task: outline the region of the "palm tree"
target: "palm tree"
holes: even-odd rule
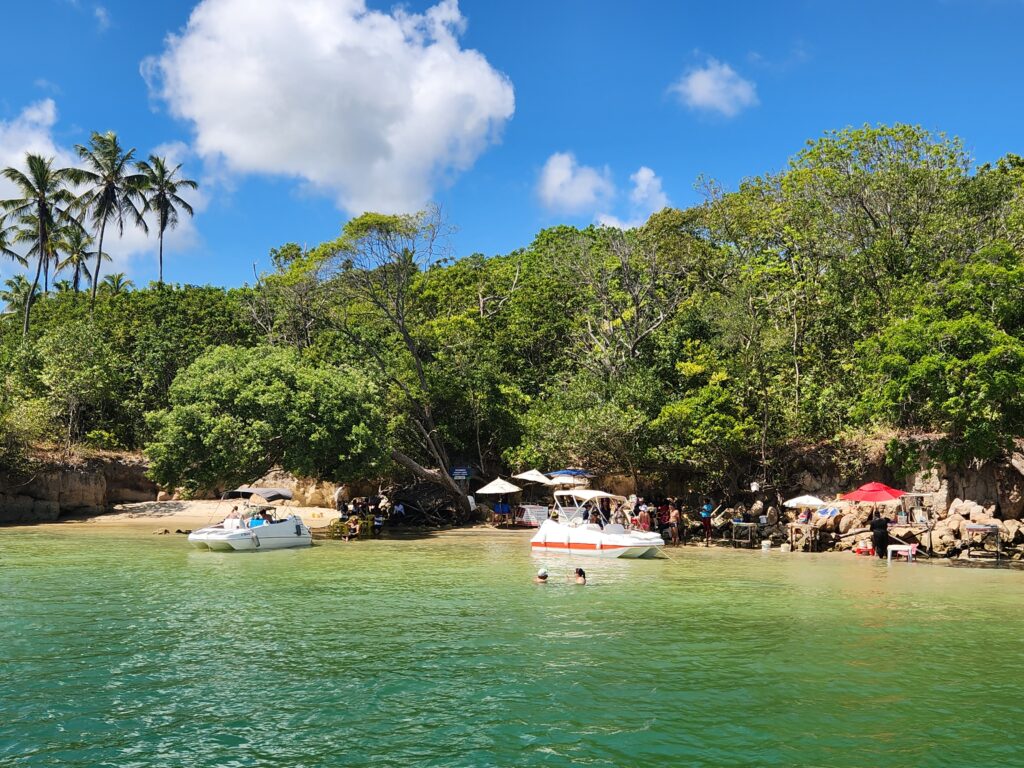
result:
[[[0,257],[5,257],[10,259],[22,266],[27,266],[28,262],[26,258],[14,251],[11,247],[14,241],[18,239],[18,232],[13,225],[8,225],[4,216],[0,216]]]
[[[15,242],[28,243],[28,248],[25,253],[26,260],[37,259],[39,252],[38,232],[39,227],[37,214],[32,213],[26,213],[19,218],[19,228],[15,232]],[[49,279],[52,265],[55,272],[58,259],[55,244],[60,228],[52,219],[45,224],[48,232],[48,241],[45,247],[45,257],[42,261],[43,296],[49,292]]]
[[[1,316],[11,316],[22,313],[26,302],[31,292],[37,292],[37,286],[33,286],[24,276],[19,274],[5,281],[3,290],[0,290],[0,301],[5,306]]]
[[[69,269],[73,269],[71,284],[75,293],[79,293],[82,275],[91,285],[92,279],[92,274],[89,267],[89,261],[98,254],[90,249],[95,240],[76,222],[61,229],[59,238],[55,241],[54,246],[56,251],[65,255],[64,259],[58,262],[56,271],[60,272]],[[110,261],[111,257],[104,253],[100,258],[104,261]]]
[[[100,283],[100,287],[105,294],[115,296],[127,291],[134,287],[133,281],[126,278],[125,273],[113,273],[105,277]],[[94,281],[93,285],[94,291],[96,288],[96,284]]]
[[[93,275],[91,301],[95,301],[102,258],[104,237],[107,224],[112,222],[117,227],[119,234],[123,234],[126,219],[148,232],[148,227],[142,216],[145,201],[141,192],[146,180],[144,175],[128,172],[136,149],[122,150],[116,134],[111,131],[104,134],[93,132],[89,146],[76,145],[76,149],[86,168],[77,172],[77,181],[89,186],[79,199],[79,205],[90,219],[96,230],[97,247],[95,268]]]
[[[156,214],[159,240],[159,271],[158,284],[163,285],[163,246],[165,230],[176,227],[179,220],[179,208],[191,217],[194,213],[192,206],[178,195],[179,190],[187,188],[195,190],[199,184],[194,180],[178,177],[181,164],[169,168],[165,159],[151,154],[148,162],[144,161],[137,163],[136,167],[145,178],[145,209]]]
[[[0,209],[17,218],[35,217],[35,249],[37,263],[36,274],[24,304],[23,335],[28,336],[31,308],[36,296],[41,271],[45,260],[50,257],[51,226],[69,221],[68,209],[76,200],[68,187],[78,176],[74,168],[53,168],[53,159],[30,153],[26,155],[26,172],[12,167],[5,168],[0,175],[17,186],[20,197],[0,202]]]
[[[53,287],[55,292],[59,294],[73,292],[77,293],[71,281],[65,279],[60,280],[55,280]]]

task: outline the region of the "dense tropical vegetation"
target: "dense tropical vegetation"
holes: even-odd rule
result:
[[[132,290],[121,280],[98,281],[105,225],[122,226],[152,210],[160,235],[186,207],[177,192],[192,187],[167,166],[135,165],[113,138],[94,135],[89,174],[64,180],[46,159],[32,159],[17,182],[23,196],[2,206],[35,234],[7,236],[0,253],[27,260],[34,282],[18,275],[0,293],[8,315],[0,324],[2,442],[9,453],[33,443],[146,449],[159,482],[195,490],[256,477],[272,466],[341,479],[402,473],[453,490],[448,469],[469,464],[489,474],[513,468],[570,464],[641,477],[687,476],[733,490],[743,479],[784,480],[792,447],[882,436],[896,462],[918,452],[949,463],[1000,457],[1024,431],[1024,160],[1013,155],[974,169],[960,142],[910,125],[842,130],[812,141],[781,172],[750,178],[732,192],[705,181],[706,201],[688,210],[664,209],[635,231],[561,226],[541,231],[531,244],[506,255],[450,258],[446,225],[434,210],[411,216],[364,215],[348,222],[337,239],[308,250],[288,243],[270,252],[274,268],[253,286],[237,289],[168,285]],[[73,280],[61,290],[38,286],[44,268],[57,255]],[[92,242],[51,234],[76,222],[89,230]],[[76,183],[89,189],[85,200],[62,194]],[[76,291],[80,280],[90,284],[96,301]]]

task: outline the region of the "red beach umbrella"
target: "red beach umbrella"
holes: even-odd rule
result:
[[[878,503],[891,501],[900,498],[906,494],[903,491],[890,487],[882,483],[876,482],[870,482],[847,494],[844,494],[842,498],[846,500]]]

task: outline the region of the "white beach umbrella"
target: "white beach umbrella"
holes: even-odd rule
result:
[[[477,495],[496,495],[516,493],[523,489],[499,478],[475,491]]]
[[[531,482],[546,485],[552,485],[553,483],[550,479],[538,470],[533,469],[511,476],[515,479],[519,479],[527,482]]]
[[[788,500],[784,502],[784,506],[788,508],[818,508],[829,505],[828,503],[817,497],[809,495],[803,495]]]

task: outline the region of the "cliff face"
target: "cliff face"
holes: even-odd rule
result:
[[[71,464],[41,463],[31,474],[20,476],[0,473],[0,523],[24,523],[53,521],[70,515],[102,513],[115,504],[120,503],[155,500],[158,486],[145,476],[146,464],[139,458],[128,456],[91,458]]]

